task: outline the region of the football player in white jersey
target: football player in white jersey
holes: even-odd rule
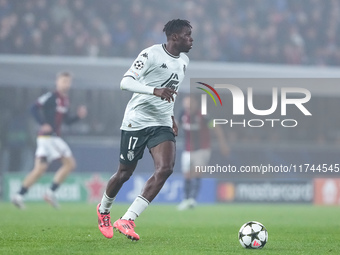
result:
[[[118,170],[109,180],[101,201],[97,206],[98,226],[103,235],[108,238],[112,238],[114,228],[133,240],[139,240],[139,235],[134,231],[135,225],[134,221],[147,207],[160,191],[168,177],[172,174],[175,161],[175,136],[177,136],[178,129],[174,119],[173,108],[179,86],[184,77],[189,60],[185,53],[189,52],[192,47],[193,41],[191,34],[192,25],[186,20],[176,19],[168,22],[163,29],[167,38],[167,43],[154,45],[142,51],[125,74],[121,82],[121,89],[130,91],[134,93],[126,108],[121,127],[120,164]],[[114,200],[121,187],[132,175],[137,165],[138,160],[142,158],[144,150],[147,145],[154,161],[155,168],[154,173],[145,184],[142,192],[134,201],[123,216],[111,225],[110,212]]]

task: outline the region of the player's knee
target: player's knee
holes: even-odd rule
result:
[[[74,158],[72,157],[68,157],[70,158],[66,158],[63,160],[63,164],[71,171],[73,171],[76,167],[76,162]]]
[[[48,164],[46,159],[44,158],[39,158],[37,159],[36,159],[34,167],[32,171],[33,172],[37,175],[40,176],[44,173],[45,173],[48,167]]]
[[[32,171],[37,177],[41,177],[46,171],[47,167],[43,167],[39,166],[40,167],[35,166],[37,167],[34,167]]]
[[[124,183],[124,182],[128,181],[131,176],[133,172],[134,171],[130,171],[129,169],[120,169],[117,173],[119,180]]]
[[[120,178],[121,182],[125,182],[129,180],[132,174],[132,173],[125,171],[123,173],[122,171]]]
[[[173,165],[169,164],[170,165],[165,165],[159,166],[157,170],[156,169],[156,174],[160,177],[164,178],[168,178],[173,172]]]
[[[73,171],[77,166],[77,164],[75,160],[73,158],[73,160],[70,164],[70,170]]]

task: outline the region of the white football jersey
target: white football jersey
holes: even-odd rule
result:
[[[144,86],[148,86],[156,88],[162,88],[167,87],[172,89],[178,91],[180,85],[184,78],[189,59],[185,54],[181,53],[180,56],[174,56],[167,51],[164,44],[156,44],[142,51],[135,60],[129,70],[124,75],[124,77],[128,76],[132,77]],[[139,130],[153,126],[167,126],[172,127],[172,119],[174,106],[174,102],[169,102],[153,95],[134,93],[132,97],[128,103],[125,111],[121,129],[129,131]],[[176,96],[174,93],[174,99]]]

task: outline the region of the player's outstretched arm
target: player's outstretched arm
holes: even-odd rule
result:
[[[122,80],[121,79],[120,88],[123,90],[132,91],[130,92],[145,94],[153,95],[154,91],[154,88],[149,86],[146,86],[142,84],[136,80],[131,76],[124,76]]]
[[[163,99],[169,102],[174,101],[174,99],[173,95],[178,93],[177,92],[171,89],[167,88],[156,88],[148,86],[146,86],[140,83],[132,77],[130,76],[126,76],[121,80],[120,87],[123,90],[132,91],[130,92],[145,94],[154,95]]]

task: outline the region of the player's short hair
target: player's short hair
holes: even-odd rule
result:
[[[166,35],[168,37],[175,33],[180,33],[183,27],[187,27],[192,28],[189,21],[188,20],[174,19],[165,24],[163,31]]]
[[[61,77],[67,77],[72,78],[72,74],[70,72],[66,71],[62,71],[62,72],[57,73],[56,77],[57,79]]]

